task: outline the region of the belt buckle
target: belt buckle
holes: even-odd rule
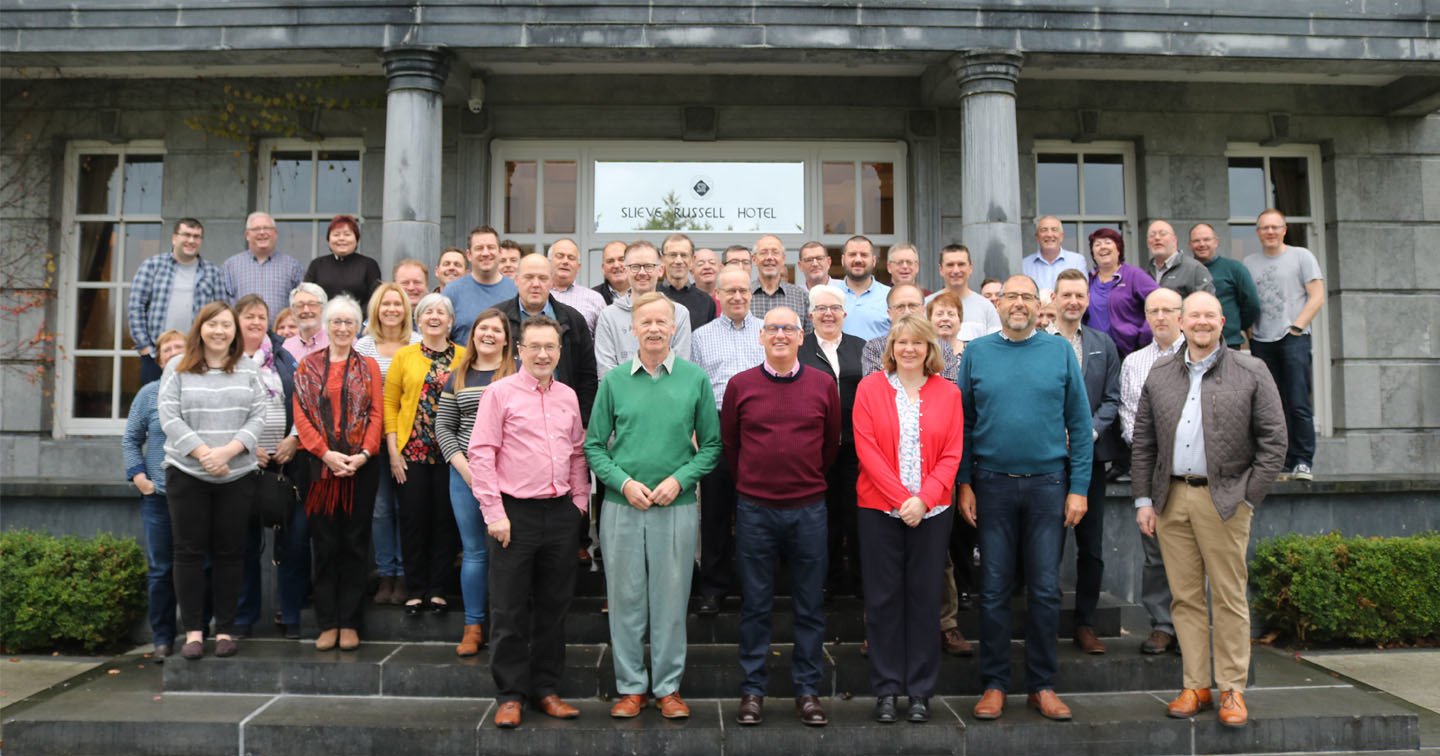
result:
[[[1188,475],[1181,476],[1184,482],[1191,487],[1199,487],[1208,485],[1208,479],[1206,476]]]

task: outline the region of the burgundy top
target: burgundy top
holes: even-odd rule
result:
[[[826,472],[837,455],[841,428],[839,393],[833,375],[798,364],[799,372],[789,377],[772,376],[759,365],[734,375],[727,384],[721,408],[721,431],[726,461],[731,470],[738,493],[757,504],[773,508],[796,508],[824,500],[827,485]]]

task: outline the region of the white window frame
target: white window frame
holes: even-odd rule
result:
[[[1227,175],[1227,206],[1228,210],[1228,172],[1230,158],[1263,158],[1265,202],[1266,207],[1275,207],[1270,162],[1271,158],[1304,158],[1307,164],[1310,216],[1286,216],[1287,225],[1305,225],[1307,229],[1307,242],[1320,267],[1327,289],[1327,307],[1335,306],[1329,301],[1330,274],[1326,269],[1326,219],[1324,212],[1321,153],[1318,144],[1296,144],[1265,146],[1255,143],[1229,143],[1225,152]],[[1323,310],[1312,322],[1312,399],[1317,434],[1324,437],[1334,436],[1334,426],[1329,319]],[[1255,226],[1256,216],[1232,216],[1226,220],[1229,226],[1240,225]],[[1229,251],[1228,242],[1223,249]]]
[[[335,214],[317,212],[318,169],[312,172],[309,203],[310,212],[275,214],[269,208],[270,161],[272,153],[310,152],[312,161],[318,166],[320,152],[354,152],[358,153],[357,168],[357,205],[353,214],[363,229],[365,147],[362,138],[339,137],[317,140],[287,139],[267,139],[260,142],[256,205],[257,209],[270,215],[276,223],[307,221],[327,223]],[[294,248],[281,250],[305,264],[328,251],[321,243],[321,233],[312,233],[309,254]]]
[[[127,422],[123,416],[117,419],[74,417],[75,357],[113,357],[117,363],[112,375],[112,393],[118,409],[122,372],[118,363],[125,358],[124,340],[127,335],[125,310],[132,281],[113,279],[109,282],[88,282],[85,288],[109,289],[119,306],[114,345],[111,349],[77,349],[74,325],[78,314],[78,281],[79,229],[82,221],[160,223],[163,237],[164,220],[161,215],[126,215],[122,213],[76,214],[76,195],[78,188],[78,159],[80,154],[106,154],[118,156],[121,172],[119,202],[123,202],[125,158],[130,155],[166,155],[163,140],[139,140],[118,144],[105,141],[77,140],[67,144],[65,152],[62,211],[62,246],[59,262],[59,289],[57,305],[58,354],[56,360],[56,382],[55,413],[52,434],[57,440],[72,435],[121,435]],[[122,248],[113,276],[124,275],[123,238],[116,241]]]
[[[910,228],[907,147],[904,142],[827,142],[729,141],[698,143],[676,141],[495,140],[491,143],[489,222],[505,238],[544,252],[549,244],[561,238],[574,238],[586,255],[579,282],[590,287],[604,280],[599,259],[604,245],[618,236],[593,232],[593,200],[594,164],[598,161],[798,161],[804,163],[805,188],[805,228],[800,232],[776,234],[786,246],[787,266],[797,267],[799,246],[815,239],[829,247],[839,246],[854,234],[822,234],[821,171],[825,162],[856,162],[857,170],[855,189],[855,216],[864,227],[860,162],[888,162],[894,164],[893,234],[866,233],[878,249],[911,239]],[[543,163],[572,160],[577,165],[576,234],[546,233],[543,228],[544,202]],[[511,161],[533,161],[537,163],[536,232],[525,234],[508,232],[505,227],[505,163]],[[740,243],[751,247],[759,234],[708,231],[687,233],[699,248]],[[647,239],[658,246],[669,231],[638,232],[625,240]]]
[[[1101,141],[1078,143],[1065,140],[1036,140],[1033,147],[1032,157],[1035,180],[1036,218],[1051,215],[1057,217],[1064,223],[1075,223],[1080,230],[1087,224],[1120,223],[1126,247],[1130,249],[1144,249],[1138,242],[1138,199],[1134,143],[1126,141]],[[1124,196],[1124,215],[1089,213],[1062,214],[1039,205],[1039,158],[1041,154],[1060,154],[1075,155],[1079,158],[1077,196],[1080,208],[1085,208],[1083,169],[1083,158],[1088,155],[1120,155],[1122,159],[1122,176]],[[1068,239],[1066,244],[1089,260],[1089,250],[1084,238]],[[1084,236],[1083,232],[1076,236]]]

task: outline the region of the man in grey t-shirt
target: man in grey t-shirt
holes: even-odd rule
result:
[[[1311,481],[1315,442],[1311,394],[1312,373],[1311,324],[1324,304],[1325,292],[1322,273],[1315,257],[1307,248],[1285,245],[1286,219],[1278,210],[1267,209],[1258,216],[1256,229],[1263,248],[1261,253],[1248,255],[1243,262],[1254,280],[1259,296],[1261,313],[1250,334],[1252,354],[1266,363],[1280,392],[1287,425],[1288,441],[1285,469],[1293,479]]]

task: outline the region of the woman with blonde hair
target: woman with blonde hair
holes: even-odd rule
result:
[[[488,593],[488,575],[487,528],[474,495],[467,451],[480,397],[490,384],[515,372],[516,368],[513,338],[508,317],[497,308],[488,308],[471,324],[469,348],[457,358],[440,394],[435,423],[435,431],[442,457],[450,463],[449,486],[451,504],[462,545],[460,580],[465,613],[464,633],[456,653],[461,656],[475,656],[483,642],[482,625],[485,618]]]
[[[953,516],[950,498],[963,447],[963,411],[959,389],[942,375],[944,364],[934,327],[918,313],[901,316],[890,329],[882,359],[883,371],[870,374],[859,383],[854,412],[854,430],[860,473],[857,485],[867,641],[870,647],[871,686],[877,697],[874,717],[883,724],[897,721],[896,698],[902,692],[909,697],[906,718],[912,722],[929,721],[929,700],[938,679],[940,648],[934,637],[940,606],[941,582]]]
[[[376,604],[401,604],[406,594],[401,544],[398,525],[397,489],[392,475],[386,445],[382,444],[378,462],[381,470],[372,521],[372,534],[379,585],[373,599]],[[368,301],[366,333],[355,342],[354,349],[357,353],[376,360],[383,382],[394,356],[400,349],[419,342],[421,337],[413,328],[410,301],[405,291],[396,283],[386,281],[378,286]]]

